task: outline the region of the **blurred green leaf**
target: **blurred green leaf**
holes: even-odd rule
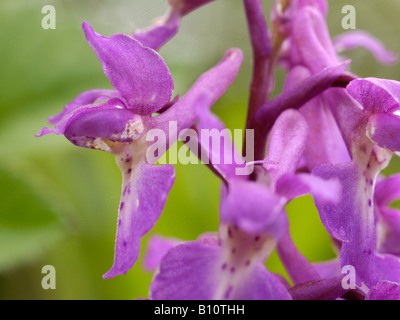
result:
[[[1,183],[0,190],[2,197],[0,204],[0,272],[8,269],[22,262],[26,262],[34,257],[38,254],[43,252],[51,246],[63,236],[63,226],[60,217],[55,213],[50,203],[38,195],[36,191],[22,180],[11,173],[10,171],[0,167],[0,179]]]

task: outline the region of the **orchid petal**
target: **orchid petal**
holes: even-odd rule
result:
[[[372,200],[367,198],[370,193],[365,190],[371,187],[366,185],[363,178],[363,174],[357,164],[351,163],[335,165],[323,165],[314,169],[312,173],[325,179],[338,178],[343,186],[342,191],[341,200],[338,204],[329,203],[321,199],[317,198],[315,200],[321,219],[327,230],[334,238],[342,242],[340,254],[342,265],[351,265],[356,268],[357,274],[368,285],[377,281],[374,267],[373,254],[376,248],[375,218],[372,206]]]
[[[308,134],[308,126],[303,116],[298,111],[292,110],[287,110],[282,113],[276,121],[271,131],[266,158],[267,161],[266,165],[271,178],[271,184],[274,186],[281,176],[295,172],[297,168],[305,148],[306,141]],[[269,162],[273,163],[270,165],[267,163]]]
[[[334,46],[336,51],[340,52],[354,49],[358,47],[362,47],[370,51],[374,56],[377,61],[383,64],[393,64],[397,62],[398,57],[396,53],[391,51],[388,51],[380,41],[366,31],[356,30],[351,30],[353,31],[348,31],[337,36],[333,39]]]
[[[335,178],[327,180],[310,174],[301,174],[285,175],[279,179],[276,188],[276,192],[285,197],[289,201],[301,196],[308,194],[310,194],[314,197],[327,202],[337,203],[340,201],[342,192],[342,187],[338,179]]]
[[[278,242],[277,251],[280,258],[285,267],[285,268],[294,284],[299,284],[310,281],[320,279],[320,277],[317,271],[313,265],[302,255],[296,247],[291,237],[289,230],[287,231]]]
[[[318,273],[321,278],[331,278],[340,274],[341,274],[341,270],[340,259],[338,258],[334,258],[334,259],[327,261],[320,262],[314,263],[314,266]]]
[[[400,283],[400,258],[396,256],[389,254],[376,254],[375,257],[376,270],[379,275],[380,280],[392,281],[395,282]]]
[[[350,156],[355,156],[351,153],[358,147],[359,149],[358,142],[365,138],[365,129],[364,125],[365,119],[361,105],[343,88],[331,88],[325,92],[324,91],[323,97],[327,105],[330,109],[334,117],[342,136],[342,138],[346,146]],[[339,151],[342,153],[345,151]]]
[[[202,6],[211,2],[216,1],[214,0],[169,0],[172,5],[174,5],[178,7],[181,12],[182,15],[186,15],[193,11],[194,10]]]
[[[328,8],[327,4],[325,0],[294,0],[289,3],[285,1],[280,0],[276,0],[272,9],[271,14],[271,20],[275,25],[279,25],[279,33],[286,35],[291,31],[292,22],[300,10],[306,7],[312,7],[317,10],[326,18]]]
[[[57,123],[54,129],[43,128],[37,136],[39,136],[50,133],[60,134],[64,134],[67,139],[77,146],[101,150],[113,153],[114,151],[104,139],[114,142],[131,142],[139,138],[142,134],[144,129],[141,117],[128,110],[121,106],[122,104],[120,100],[116,98],[108,101],[104,104],[100,106],[89,106],[83,107],[70,114],[65,114],[63,118]]]
[[[114,277],[121,274],[125,274],[135,263],[139,255],[141,238],[149,232],[159,218],[175,178],[174,169],[173,165],[165,165],[155,166],[142,162],[138,163],[132,160],[132,154],[128,148],[123,154],[116,155],[117,161],[123,174],[123,179],[121,200],[119,209],[118,226],[115,250],[115,257],[113,266],[103,277],[106,279]]]
[[[278,238],[284,232],[287,221],[281,219],[286,215],[282,212],[285,204],[284,199],[274,193],[267,187],[250,181],[234,180],[229,183],[228,194],[221,202],[220,211],[220,218],[222,223],[230,224],[238,226],[242,230],[250,234],[265,233],[273,235]]]
[[[292,33],[293,48],[296,48],[296,56],[299,56],[300,60],[297,64],[303,64],[314,73],[319,72],[325,68],[337,64],[338,60],[330,38],[324,17],[318,9],[308,6],[306,6],[297,13],[293,22]]]
[[[149,271],[153,271],[157,269],[160,263],[163,256],[171,249],[182,241],[172,238],[164,238],[160,236],[156,235],[152,236],[147,244],[147,250],[146,255],[144,259],[144,268]]]
[[[378,241],[378,246],[379,252],[391,254],[395,255],[400,256],[400,211],[397,209],[383,208],[379,207],[377,211],[379,212],[378,221],[378,227],[377,231]]]
[[[255,267],[248,266],[240,273],[238,269],[235,274],[221,263],[222,248],[208,245],[200,242],[190,242],[178,246],[169,251],[164,257],[161,262],[159,273],[154,277],[150,290],[152,299],[161,300],[187,300],[203,300],[226,299],[241,300],[290,299],[290,296],[279,280],[269,273],[267,269],[259,263]]]
[[[54,125],[60,121],[65,115],[71,113],[77,109],[83,106],[90,105],[101,99],[106,98],[115,98],[119,96],[118,92],[114,90],[100,89],[92,89],[94,90],[89,90],[82,93],[77,96],[72,102],[65,106],[62,112],[55,116],[48,118],[49,123]]]
[[[231,179],[237,177],[237,169],[240,168],[246,172],[246,163],[237,150],[233,142],[231,133],[224,125],[218,117],[211,113],[206,104],[199,104],[197,110],[199,121],[197,127],[197,131],[200,133],[199,138],[199,142],[202,148],[202,158],[203,156],[203,152],[207,154],[211,164],[225,180]],[[248,169],[247,172],[251,172]]]
[[[212,246],[199,242],[191,242],[176,246],[167,253],[161,261],[159,271],[155,276],[150,287],[150,298],[156,300],[209,300],[213,298],[213,294],[216,290],[217,282],[212,275],[216,274],[221,248]]]
[[[178,12],[170,10],[169,14],[164,17],[159,19],[149,28],[142,30],[138,30],[133,33],[131,37],[139,41],[143,46],[151,48],[158,51],[163,45],[176,35],[178,31],[181,24],[180,18],[180,14]]]
[[[400,300],[400,284],[397,282],[383,281],[379,281],[370,291],[366,297],[365,300]]]
[[[181,22],[181,18],[192,11],[214,0],[169,0],[170,7],[166,15],[163,17],[156,19],[152,26],[143,30],[136,30],[131,36],[135,39],[141,42],[144,46],[149,47],[155,50],[158,50],[178,32]]]
[[[367,78],[363,79],[355,79],[348,84],[347,89],[351,96],[361,104],[365,110],[375,114],[380,113],[392,113],[400,109],[400,82],[391,80],[372,78]]]
[[[231,299],[236,300],[292,300],[292,298],[284,286],[278,278],[267,270],[262,264],[257,264],[248,276],[247,280],[241,282],[232,293]]]
[[[123,103],[119,98],[114,98],[101,105],[91,105],[78,108],[66,113],[56,124],[54,129],[44,128],[37,136],[50,133],[60,134],[64,134],[66,138],[74,144],[78,146],[97,149],[112,152],[109,146],[105,143],[103,139],[122,142],[130,142],[139,138],[142,134],[144,129],[141,117],[135,114],[131,111],[125,108]]]
[[[173,89],[173,81],[170,73],[165,63],[159,54],[153,50],[143,46],[136,40],[121,34],[117,34],[107,38],[95,33],[88,23],[84,22],[83,29],[88,42],[97,55],[101,62],[104,72],[114,86],[126,101],[128,106],[136,113],[143,115],[150,115],[160,109],[170,101]]]
[[[289,291],[293,298],[293,300],[333,300],[341,297],[350,289],[344,289],[342,285],[342,276],[338,276],[333,278],[310,281],[293,287]]]
[[[376,114],[369,117],[368,121],[367,130],[367,135],[381,147],[389,150],[396,151],[400,151],[400,134],[399,136],[400,128],[400,116],[396,116],[388,114]]]
[[[384,207],[389,206],[391,202],[400,197],[400,173],[387,177],[377,182],[374,195],[377,203],[379,207]]]

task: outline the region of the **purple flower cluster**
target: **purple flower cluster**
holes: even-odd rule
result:
[[[391,202],[400,196],[400,174],[384,177],[381,173],[400,148],[400,83],[392,80],[359,77],[347,70],[351,62],[340,57],[339,51],[361,46],[370,50],[380,63],[393,63],[397,57],[366,32],[351,31],[331,40],[326,24],[327,4],[325,0],[277,0],[272,8],[269,30],[260,0],[243,0],[253,52],[253,70],[246,126],[254,135],[253,162],[243,153],[240,162],[211,162],[207,165],[221,180],[218,234],[205,234],[191,242],[155,237],[149,241],[145,263],[148,269],[156,270],[150,289],[149,299],[400,299],[400,212],[390,207]],[[172,164],[156,164],[163,152],[158,152],[151,163],[146,156],[150,143],[147,135],[154,130],[162,130],[168,136],[167,148],[177,141],[169,132],[171,120],[175,122],[178,130],[224,130],[224,124],[210,110],[235,79],[243,58],[241,50],[236,48],[228,50],[219,63],[202,75],[182,97],[172,97],[174,85],[169,69],[157,51],[179,31],[181,17],[214,0],[169,0],[170,10],[146,30],[139,30],[129,35],[117,34],[107,38],[98,34],[84,21],[83,28],[87,41],[98,56],[104,71],[115,90],[90,90],[79,95],[58,115],[48,119],[55,129],[43,128],[38,136],[50,133],[62,134],[75,145],[113,153],[123,175],[122,192],[119,211],[114,264],[103,278],[109,278],[126,273],[138,260],[142,238],[155,226],[176,176]],[[285,207],[292,199],[311,193],[323,224],[339,254],[335,260],[312,264],[297,249],[291,237]],[[233,150],[222,147],[210,147],[209,142],[200,138],[194,143],[187,144],[196,155],[199,148],[205,151],[210,159],[225,159]],[[290,282],[265,268],[265,262],[275,248],[290,278]],[[287,71],[283,92],[271,100],[270,96],[274,86],[274,70],[278,66]],[[343,270],[351,270],[353,274],[343,274]]]

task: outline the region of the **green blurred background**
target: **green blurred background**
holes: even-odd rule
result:
[[[104,281],[101,276],[112,266],[121,177],[111,154],[74,147],[62,136],[49,135],[38,139],[33,136],[46,124],[46,118],[57,113],[80,92],[94,88],[112,88],[103,73],[98,60],[84,39],[81,24],[84,19],[98,32],[107,36],[117,33],[127,33],[150,24],[152,19],[162,15],[167,9],[166,0],[0,0],[0,193],[0,299],[132,299],[148,297],[148,287],[153,275],[142,270],[141,259],[127,275]],[[218,0],[184,18],[180,33],[160,51],[170,69],[175,81],[175,93],[183,94],[200,74],[216,63],[230,47],[240,47],[246,56],[236,82],[213,108],[230,129],[243,128],[247,105],[249,81],[251,73],[251,54],[242,4],[240,0]],[[162,216],[151,233],[192,240],[202,233],[218,230],[218,214],[219,180],[204,167],[198,165],[178,166],[176,180]],[[341,28],[341,7],[351,3],[357,8],[357,28],[366,30],[378,37],[392,50],[400,53],[400,21],[396,15],[400,10],[400,3],[395,0],[337,0],[331,1],[328,20],[331,36],[345,31]],[[329,238],[321,224],[311,198],[307,196],[291,202],[288,209],[294,239],[302,253],[312,261],[328,260],[334,256]],[[380,66],[368,52],[358,49],[348,54],[353,60],[352,71],[363,77],[374,76],[400,80],[400,66]],[[56,10],[56,30],[42,30],[42,7],[47,4],[53,5]],[[41,271],[44,265],[53,265],[56,270],[56,290],[43,290],[41,284],[43,275]],[[270,270],[286,275],[274,252],[267,263]],[[277,70],[277,93],[282,86],[283,71]],[[400,165],[396,158],[386,173],[395,172]],[[267,17],[273,1],[264,1]],[[143,243],[143,250],[149,237],[145,236]]]

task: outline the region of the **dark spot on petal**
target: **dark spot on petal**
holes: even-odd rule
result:
[[[127,246],[127,242],[125,241],[123,241],[123,246],[126,247]]]
[[[372,203],[371,199],[368,199],[368,204],[370,208],[372,204]]]
[[[230,285],[225,293],[224,298],[224,299],[228,299],[232,291],[233,287],[234,286]]]
[[[229,238],[233,238],[233,236],[231,228],[228,228],[228,236]]]
[[[245,266],[249,266],[251,262],[252,261],[248,260],[245,262]]]
[[[130,167],[127,172],[127,174],[131,174],[132,170]]]
[[[227,268],[227,264],[225,263],[224,263],[221,268],[223,270],[225,270]]]
[[[121,219],[118,219],[118,226],[121,226],[122,224],[122,223]]]
[[[118,209],[122,210],[124,206],[124,202],[121,202],[120,204],[120,208]]]
[[[260,240],[260,236],[258,234],[256,237],[255,235],[254,241],[256,241],[256,242]]]
[[[233,253],[231,254],[235,254],[236,252],[236,248],[232,248],[231,252]]]
[[[233,273],[237,270],[236,269],[235,267],[231,267],[230,270],[231,273]]]

